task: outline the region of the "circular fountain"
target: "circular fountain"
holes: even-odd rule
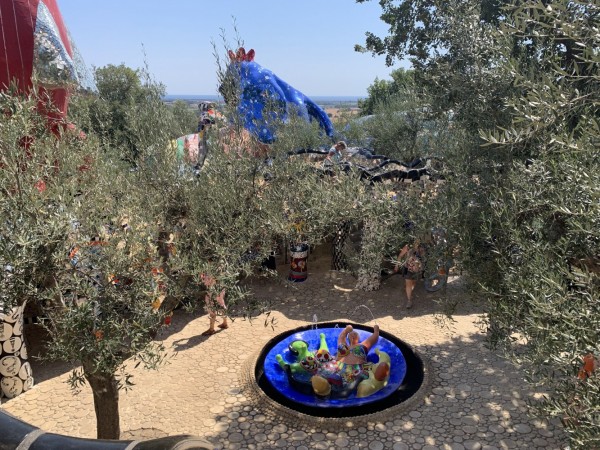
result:
[[[348,323],[320,323],[306,326],[287,331],[277,336],[268,342],[258,356],[254,369],[255,378],[259,388],[272,400],[286,407],[305,414],[322,418],[350,417],[368,415],[383,411],[404,403],[418,392],[424,383],[425,377],[424,363],[418,354],[406,343],[385,331],[379,331],[379,338],[367,354],[364,374],[353,382],[343,384],[330,377],[331,386],[326,382],[327,389],[322,392],[315,391],[315,386],[312,382],[314,374],[319,375],[321,367],[338,365],[337,360],[327,362],[328,355],[323,359],[323,348],[330,350],[335,359],[338,338]],[[352,323],[353,330],[359,333],[359,342],[365,341],[374,331],[373,327]],[[312,367],[307,371],[299,367],[302,354],[298,355],[298,349],[306,350],[302,363],[306,368],[307,362],[316,364],[319,368]],[[382,372],[383,376],[376,376],[375,372]]]

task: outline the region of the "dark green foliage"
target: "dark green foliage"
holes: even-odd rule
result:
[[[382,39],[367,33],[366,49],[376,54],[385,54],[389,66],[396,59],[409,58],[413,65],[416,85],[426,90],[430,100],[431,113],[445,115],[451,110],[454,121],[462,122],[475,134],[480,129],[502,125],[505,121],[503,100],[511,87],[511,77],[498,67],[498,55],[493,32],[502,16],[499,6],[500,2],[476,0],[429,1],[417,0],[396,1],[388,0],[382,2],[382,19],[390,25],[390,36]]]
[[[409,70],[398,69],[391,72],[392,80],[382,80],[376,79],[371,86],[367,88],[368,96],[366,99],[359,99],[358,105],[360,109],[361,116],[374,114],[377,108],[383,107],[398,97],[402,98],[405,92],[414,86],[413,72]]]
[[[474,0],[457,2],[382,1],[383,20],[391,25],[390,38],[367,37],[367,50],[387,55],[388,60],[411,55],[418,84],[424,87],[432,115],[445,114],[450,118],[448,135],[456,143],[445,151],[445,167],[451,171],[446,191],[446,217],[442,219],[459,239],[463,264],[471,284],[487,302],[487,325],[490,342],[518,362],[529,380],[549,392],[545,400],[535,405],[540,415],[561,417],[575,448],[597,448],[600,430],[599,374],[584,381],[577,378],[584,354],[591,352],[600,357],[598,295],[600,267],[600,238],[597,231],[600,220],[599,111],[599,11],[597,2],[563,0],[534,2],[482,2]]]
[[[364,123],[364,131],[371,139],[370,144],[376,153],[405,162],[412,162],[415,158],[434,154],[431,148],[435,139],[437,125],[435,121],[428,120],[429,116],[426,108],[418,97],[414,89],[407,89],[386,104],[382,104],[375,110],[376,114],[370,119]]]
[[[127,150],[127,158],[135,158],[139,150],[135,144],[130,138],[129,121],[128,114],[133,114],[135,105],[143,104],[146,98],[155,95],[161,96],[164,92],[164,88],[158,86],[158,91],[146,90],[141,82],[139,71],[131,69],[122,64],[118,66],[111,65],[96,69],[95,74],[99,97],[99,103],[92,104],[92,122],[96,132],[105,131],[112,146],[121,147]]]
[[[54,273],[58,269],[53,258],[60,250],[70,228],[68,209],[74,202],[78,191],[88,186],[86,180],[82,180],[78,171],[79,166],[85,164],[85,153],[81,151],[81,142],[71,131],[64,131],[61,139],[48,131],[46,118],[36,112],[37,98],[22,98],[10,93],[0,93],[0,108],[5,112],[0,127],[0,215],[2,222],[0,229],[0,307],[10,310],[12,306],[20,305],[28,301],[37,302],[54,285]]]
[[[597,394],[600,383],[596,375],[584,382],[575,379],[584,355],[589,352],[600,355],[600,328],[598,303],[600,282],[600,236],[596,231],[600,222],[600,163],[598,159],[600,98],[598,80],[600,60],[596,51],[600,42],[598,31],[600,9],[586,2],[552,2],[550,7],[539,4],[515,7],[509,10],[509,19],[501,29],[505,34],[509,31],[529,46],[535,44],[536,49],[524,64],[516,59],[506,61],[515,77],[515,85],[526,95],[516,96],[508,102],[514,117],[512,125],[502,132],[490,133],[485,136],[490,148],[497,148],[500,154],[509,150],[515,157],[509,176],[495,192],[492,200],[496,206],[491,217],[489,238],[494,237],[493,247],[505,275],[493,283],[485,283],[503,300],[490,310],[489,320],[493,341],[502,342],[516,332],[526,339],[525,353],[522,348],[517,353],[527,366],[530,379],[549,388],[551,393],[540,407],[545,413],[560,416],[569,432],[574,446],[595,447],[600,441],[600,405]]]
[[[386,55],[386,63],[391,66],[394,61],[409,57],[418,69],[422,69],[430,63],[432,55],[440,55],[452,49],[457,43],[456,35],[451,31],[456,27],[456,21],[466,19],[473,14],[478,23],[485,27],[489,24],[497,24],[502,15],[501,7],[505,2],[501,0],[471,0],[467,1],[455,0],[448,1],[442,0],[379,0],[382,10],[381,20],[390,26],[388,36],[381,38],[369,32],[366,33],[366,47],[358,45],[354,48],[360,51],[369,51],[375,54]],[[465,40],[473,39],[473,34],[461,36]],[[358,4],[370,0],[357,0]],[[478,28],[472,28],[471,32],[476,33]]]
[[[185,102],[181,100],[176,100],[171,106],[171,112],[173,116],[174,123],[173,128],[172,137],[175,138],[196,132],[198,124],[198,116],[194,110]]]
[[[95,69],[96,82],[99,94],[75,98],[71,109],[70,114],[86,132],[95,132],[104,147],[119,148],[123,159],[135,163],[141,150],[150,144],[147,137],[155,137],[155,130],[161,130],[166,138],[173,138],[196,131],[197,122],[194,112],[185,110],[178,103],[171,109],[162,100],[166,90],[163,85],[153,81],[147,69],[132,69],[122,64],[118,66],[110,65]]]

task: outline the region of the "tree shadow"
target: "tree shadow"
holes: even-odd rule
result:
[[[225,331],[221,329],[217,329],[214,334],[210,335],[206,335],[198,334],[188,338],[184,338],[173,341],[172,347],[175,352],[180,352],[191,349],[207,340],[211,337]]]
[[[80,366],[80,362],[76,361],[68,362],[60,360],[50,359],[47,355],[47,346],[51,338],[47,330],[40,323],[32,323],[24,325],[24,333],[33,375],[36,384],[55,378],[72,371]],[[197,311],[189,312],[182,309],[176,309],[173,313],[170,325],[162,328],[157,335],[155,341],[160,342],[166,340],[171,336],[179,333],[192,321],[203,314]],[[186,340],[182,338],[181,347],[176,351],[185,350],[205,340],[211,336],[199,336],[191,342],[182,342]]]
[[[32,373],[36,384],[62,375],[73,370],[80,365],[78,362],[68,362],[50,359],[46,356],[48,343],[51,339],[46,329],[38,323],[24,325],[24,334],[28,351],[30,364],[32,369]]]
[[[404,281],[401,276],[391,276],[382,281],[380,290],[369,292],[355,290],[356,279],[349,273],[330,270],[331,263],[330,244],[325,244],[313,250],[308,259],[308,278],[302,283],[287,282],[289,267],[281,254],[277,261],[278,280],[262,277],[248,277],[240,283],[252,291],[252,295],[259,304],[268,305],[273,312],[278,312],[288,318],[311,323],[341,320],[351,322],[372,325],[385,316],[398,320],[409,317],[441,313],[443,309],[439,303],[465,296],[464,290],[459,277],[451,277],[447,286],[435,293],[425,291],[422,280],[418,283],[414,293],[414,307],[408,311],[405,307]],[[79,362],[65,362],[44,358],[49,337],[47,332],[40,324],[28,324],[24,327],[34,379],[39,383],[67,373],[79,366]],[[166,342],[172,336],[181,333],[192,321],[206,314],[200,307],[188,312],[185,308],[174,309],[170,325],[161,329],[155,338],[156,342]],[[249,314],[245,305],[231,305],[229,313],[232,320],[255,320],[259,323],[276,328],[278,323],[264,318],[262,309]],[[172,347],[175,352],[186,351],[206,341],[211,336],[201,336],[202,328],[197,335],[175,341]],[[463,300],[458,306],[457,314],[477,312],[477,307]]]
[[[539,394],[526,386],[520,371],[488,350],[482,334],[474,332],[472,326],[461,330],[450,337],[436,329],[429,316],[440,312],[439,297],[462,299],[465,293],[459,277],[454,277],[444,289],[436,293],[427,293],[420,282],[416,290],[413,310],[404,309],[404,281],[398,276],[386,280],[378,292],[355,291],[355,278],[348,274],[324,269],[328,261],[313,254],[315,265],[309,260],[309,277],[304,283],[288,283],[265,279],[250,278],[242,282],[257,295],[270,300],[274,317],[285,318],[289,327],[310,324],[316,314],[318,322],[351,321],[371,325],[379,320],[384,330],[404,340],[430,362],[431,390],[414,407],[359,426],[353,425],[352,420],[336,425],[308,423],[299,415],[282,416],[266,402],[257,399],[244,390],[239,367],[254,352],[281,330],[254,330],[240,323],[240,334],[236,334],[236,324],[232,325],[231,334],[217,334],[214,343],[200,334],[208,324],[208,319],[198,312],[175,311],[171,325],[157,337],[175,351],[187,352],[171,368],[167,367],[161,375],[168,383],[162,384],[148,381],[146,393],[138,398],[147,401],[129,407],[135,411],[139,407],[149,419],[141,422],[135,416],[130,429],[154,429],[153,425],[161,423],[162,417],[176,420],[159,427],[169,433],[174,431],[182,413],[194,418],[194,429],[183,430],[209,439],[218,448],[250,448],[263,449],[296,447],[303,445],[307,448],[368,448],[371,442],[378,442],[373,448],[411,448],[460,444],[467,448],[477,448],[473,442],[500,448],[564,448],[564,435],[555,423],[537,422],[526,416],[526,400],[536,400]],[[459,303],[456,315],[480,313],[480,308],[467,302]],[[287,266],[279,264],[280,278],[286,279]],[[38,370],[43,380],[56,376]],[[461,325],[474,319],[457,317]],[[256,319],[261,329],[265,315]],[[140,380],[154,380],[154,374]]]
[[[373,325],[379,318],[391,316],[394,320],[425,315],[441,315],[447,311],[457,314],[481,313],[482,309],[466,295],[462,277],[450,273],[447,285],[435,292],[425,291],[423,279],[419,280],[413,294],[413,307],[408,310],[403,277],[399,275],[390,276],[382,281],[380,289],[376,291],[364,291],[356,289],[356,278],[350,274],[342,271],[324,270],[323,257],[320,262],[319,270],[313,270],[310,257],[308,263],[309,270],[307,280],[299,284],[286,281],[287,267],[278,267],[280,282],[276,283],[266,280],[248,278],[243,282],[245,287],[251,290],[259,303],[270,303],[272,309],[291,319],[309,322],[325,322],[343,318],[354,322]]]

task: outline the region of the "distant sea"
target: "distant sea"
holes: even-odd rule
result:
[[[223,101],[222,97],[217,95],[191,94],[186,94],[182,95],[165,95],[163,98],[164,101],[170,102],[178,100],[183,100],[189,102],[204,100],[219,102]],[[359,96],[309,96],[313,101],[319,104],[357,103],[359,99],[366,98]]]

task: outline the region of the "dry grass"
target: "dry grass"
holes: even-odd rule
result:
[[[329,108],[324,109],[332,121],[334,121],[344,116],[358,116],[359,112],[359,108],[338,108],[333,107]]]

